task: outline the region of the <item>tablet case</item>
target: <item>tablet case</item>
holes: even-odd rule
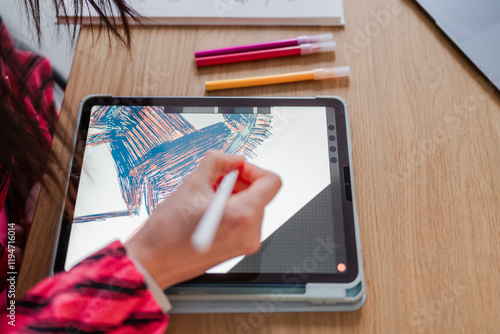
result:
[[[290,287],[282,288],[278,287],[274,288],[250,287],[240,288],[236,287],[228,288],[206,287],[175,287],[168,290],[167,295],[171,302],[172,306],[171,314],[200,313],[257,313],[280,312],[314,312],[355,311],[362,307],[366,299],[366,292],[361,247],[353,171],[351,132],[347,104],[345,100],[336,96],[317,96],[318,99],[336,99],[342,103],[345,113],[351,182],[351,187],[358,262],[358,276],[352,283],[309,283],[300,288]],[[81,100],[77,117],[76,129],[77,129],[83,104],[92,97],[109,95],[91,95]],[[54,262],[58,241],[56,237],[52,259],[52,265]],[[56,235],[60,233],[61,224],[59,223]],[[74,132],[73,145],[76,141],[76,131]],[[50,272],[53,276],[53,265]]]

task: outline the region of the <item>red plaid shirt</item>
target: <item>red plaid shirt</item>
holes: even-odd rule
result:
[[[9,176],[0,181],[0,273],[1,279],[0,288],[7,286],[0,296],[0,333],[163,333],[167,327],[168,319],[146,286],[144,276],[127,256],[125,250],[120,242],[115,242],[87,259],[69,271],[44,280],[27,293],[23,299],[15,301],[7,296],[15,286],[16,277],[9,275],[7,263],[8,253],[7,240],[7,217],[4,206],[9,184]],[[16,50],[6,28],[0,18],[0,48],[13,53],[24,69],[23,77],[27,78],[27,92],[43,92],[42,99],[33,100],[28,96],[23,100],[27,108],[38,122],[50,143],[55,125],[48,122],[56,112],[53,102],[53,88],[51,67],[48,60],[34,54]],[[2,74],[1,80],[9,80],[12,95],[18,95],[15,75],[0,59]]]
[[[115,242],[107,247],[86,259],[69,271],[44,280],[36,286],[21,300],[15,304],[14,318],[9,312],[0,319],[0,333],[114,333],[118,334],[153,333],[165,333],[168,321],[167,315],[163,313],[154,298],[146,287],[143,276],[137,269],[131,260],[126,256],[126,252],[120,242]]]

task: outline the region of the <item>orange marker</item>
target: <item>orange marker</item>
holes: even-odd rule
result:
[[[312,80],[321,80],[339,77],[349,76],[351,72],[349,65],[344,67],[329,68],[323,69],[318,69],[311,71],[290,73],[275,75],[254,77],[206,82],[206,90],[208,91],[237,88],[285,83]]]

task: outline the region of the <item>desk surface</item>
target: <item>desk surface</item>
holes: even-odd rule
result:
[[[207,80],[288,72],[332,66],[351,65],[353,72],[351,79],[308,82],[217,92],[207,95],[289,96],[340,95],[348,101],[351,115],[354,167],[367,286],[367,302],[359,312],[338,314],[175,315],[171,317],[169,333],[402,333],[498,333],[500,329],[498,314],[500,305],[500,96],[418,7],[411,1],[389,0],[345,1],[347,25],[343,28],[279,27],[153,27],[134,30],[133,51],[129,54],[120,47],[110,47],[105,35],[95,41],[89,29],[82,29],[66,93],[60,125],[72,124],[81,98],[89,94],[192,96],[206,95],[203,84]],[[337,53],[229,65],[200,69],[194,68],[193,50],[333,31],[339,47]],[[19,280],[19,290],[24,291],[47,275],[57,213],[56,207],[45,192],[41,196]],[[60,142],[55,141],[54,150],[62,152]]]

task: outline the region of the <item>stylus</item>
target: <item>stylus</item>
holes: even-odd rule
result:
[[[239,173],[237,170],[229,173],[222,180],[213,198],[197,226],[192,236],[191,241],[193,245],[199,252],[206,252],[210,247],[217,231],[225,209],[228,200],[233,190],[237,180]]]
[[[317,69],[312,71],[289,73],[275,75],[254,77],[205,82],[206,88],[207,91],[237,88],[284,83],[313,80],[322,80],[332,78],[349,76],[351,72],[350,66],[345,66],[343,67],[321,69]]]
[[[267,49],[271,49],[285,47],[293,46],[310,43],[316,43],[326,41],[333,40],[333,33],[326,33],[315,35],[303,36],[287,39],[271,41],[259,43],[242,45],[229,47],[206,50],[198,51],[194,52],[195,58],[212,56],[224,54],[228,54],[244,52]]]
[[[308,55],[317,53],[334,51],[336,48],[336,42],[332,41],[325,42],[303,44],[296,46],[252,51],[220,55],[195,58],[196,66],[200,67],[240,62],[256,60],[292,56]]]

